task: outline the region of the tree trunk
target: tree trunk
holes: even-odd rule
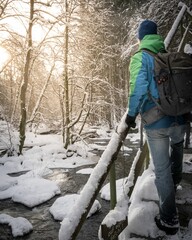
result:
[[[19,127],[20,140],[19,147],[19,154],[22,154],[25,138],[26,124],[27,115],[26,108],[26,95],[29,78],[30,59],[31,55],[32,47],[32,27],[33,23],[34,5],[34,0],[30,0],[30,15],[28,33],[28,49],[25,62],[24,71],[23,81],[21,86],[20,99],[21,115]]]
[[[69,36],[69,29],[68,24],[66,24],[65,29],[65,35],[64,52],[64,101],[65,115],[65,119],[64,123],[65,125],[63,129],[63,135],[64,147],[67,148],[67,147],[70,143],[70,130],[69,125],[70,121],[69,114],[69,85],[68,68],[68,56],[69,48],[68,50]],[[67,18],[67,23],[69,22],[68,9],[68,1],[66,0],[65,2],[65,6]]]

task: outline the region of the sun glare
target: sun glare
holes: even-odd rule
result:
[[[10,57],[10,56],[6,49],[2,47],[0,47],[0,69],[2,69],[8,61]]]

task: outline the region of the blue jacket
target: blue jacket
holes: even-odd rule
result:
[[[136,116],[140,113],[142,118],[143,113],[155,106],[155,104],[151,98],[148,92],[157,100],[159,96],[156,83],[154,79],[154,57],[141,49],[147,49],[155,53],[157,53],[165,49],[163,40],[160,35],[152,34],[154,35],[146,35],[140,43],[139,50],[137,53],[132,56],[129,68],[130,74],[130,85],[128,103],[128,115],[132,116]],[[173,125],[178,124],[184,124],[184,119],[180,116],[181,117],[164,116],[159,120],[151,124],[143,126],[146,128],[156,129],[163,128],[167,128]]]

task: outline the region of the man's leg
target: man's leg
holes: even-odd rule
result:
[[[177,214],[175,200],[175,193],[173,180],[171,170],[171,163],[169,155],[169,133],[168,129],[157,129],[155,130],[146,130],[147,139],[151,155],[154,165],[154,167],[156,178],[155,182],[157,189],[159,197],[160,217],[163,221],[170,222],[174,219]]]
[[[180,142],[176,144],[171,144],[171,153],[170,157],[172,164],[171,168],[172,170],[172,175],[174,183],[175,186],[179,184],[182,179],[182,175],[183,159],[183,141]]]
[[[183,157],[183,146],[185,131],[185,125],[180,125],[182,126],[178,126],[170,128],[171,145],[170,154],[170,158],[172,165],[171,167],[172,171],[172,175],[174,183],[175,186],[180,183],[180,182],[182,178]]]

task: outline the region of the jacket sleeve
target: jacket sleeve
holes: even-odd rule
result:
[[[148,95],[148,88],[149,84],[148,79],[147,62],[147,60],[145,56],[146,55],[141,52],[137,52],[131,59],[129,67],[130,77],[130,84],[128,102],[128,115],[133,116],[137,116],[139,112],[142,105],[143,101]]]

